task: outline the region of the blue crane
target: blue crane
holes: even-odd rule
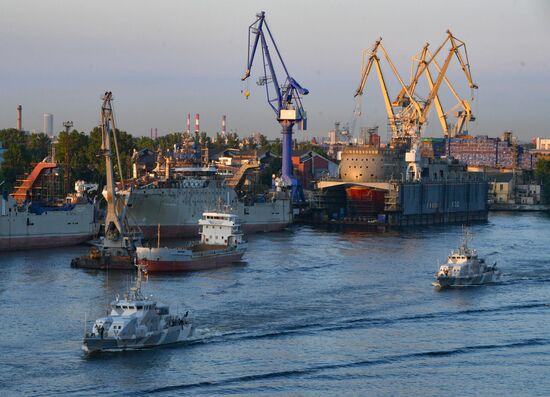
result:
[[[295,81],[290,75],[279,51],[265,18],[265,11],[256,14],[257,20],[249,26],[247,69],[242,81],[249,79],[259,42],[260,43],[263,62],[263,76],[259,78],[257,85],[265,86],[268,104],[276,114],[277,120],[281,124],[283,137],[282,142],[283,153],[282,164],[282,181],[285,186],[298,185],[292,176],[292,131],[294,124],[298,123],[299,127],[304,130],[307,128],[307,117],[301,102],[301,95],[306,95],[310,92]],[[267,43],[270,42],[284,70],[285,78],[284,84],[280,85],[273,63],[273,59]],[[247,98],[251,93],[245,89],[244,93]]]

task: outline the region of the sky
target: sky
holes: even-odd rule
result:
[[[151,128],[157,128],[159,135],[186,129],[186,113],[201,113],[201,128],[212,136],[221,129],[221,114],[227,114],[227,129],[236,131],[242,136],[259,131],[271,138],[279,136],[280,128],[266,102],[264,91],[255,84],[262,71],[261,59],[257,57],[249,84],[251,95],[247,100],[242,94],[241,78],[246,68],[248,26],[255,20],[255,14],[263,10],[291,75],[311,92],[303,100],[308,116],[308,131],[294,134],[299,140],[326,135],[336,121],[346,124],[352,122],[355,103],[353,95],[359,83],[362,51],[380,37],[400,74],[408,79],[412,57],[428,41],[434,49],[445,39],[447,29],[466,43],[473,77],[478,87],[472,107],[477,120],[470,125],[470,133],[495,136],[509,129],[525,142],[535,136],[550,136],[550,2],[543,0],[384,1],[362,0],[319,1],[209,0],[192,1],[94,0],[2,0],[0,4],[0,128],[16,127],[16,105],[23,105],[23,129],[43,131],[43,113],[54,114],[54,130],[61,130],[63,121],[72,120],[76,129],[88,132],[99,123],[101,93],[112,90],[118,127],[135,135],[148,135]],[[362,102],[362,115],[356,122],[357,127],[379,125],[383,139],[387,130],[384,104],[374,72],[369,78]],[[470,91],[457,63],[452,63],[448,73],[460,94],[468,98]],[[433,110],[428,121],[426,136],[442,136]],[[387,65],[383,66],[392,97],[398,90]]]

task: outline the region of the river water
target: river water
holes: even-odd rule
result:
[[[489,261],[497,261],[503,273],[502,281],[495,285],[437,292],[431,285],[438,264],[459,241],[463,229],[456,225],[436,226],[389,232],[330,231],[297,225],[284,232],[249,236],[249,249],[242,264],[216,270],[177,275],[151,275],[144,290],[181,312],[189,308],[194,312],[196,327],[194,338],[187,344],[143,351],[103,354],[87,357],[80,350],[85,314],[89,320],[103,315],[112,297],[126,289],[130,275],[122,273],[88,271],[70,268],[70,259],[85,252],[87,247],[79,247],[0,254],[0,395],[142,395],[151,393],[162,396],[179,395],[327,396],[550,395],[550,216],[543,214],[516,214],[492,213],[487,223],[472,225],[473,245]]]

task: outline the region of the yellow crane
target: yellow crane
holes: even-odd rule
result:
[[[398,72],[390,58],[382,43],[382,38],[379,38],[371,48],[362,52],[362,63],[360,83],[353,97],[362,97],[369,74],[374,64],[377,73],[381,91],[385,104],[389,124],[392,130],[393,138],[398,138],[401,134],[402,127],[401,124],[401,118],[395,114],[394,107],[391,101],[386,82],[380,64],[380,59],[377,54],[380,49],[401,86],[403,91],[407,93],[412,97],[409,92],[407,87]],[[412,111],[420,115],[421,111],[421,107],[416,101],[412,100],[408,105]]]
[[[408,163],[407,178],[411,180],[420,180],[420,141],[422,129],[426,122],[433,103],[435,105],[444,134],[447,136],[449,132],[447,114],[444,110],[439,95],[439,91],[444,81],[458,102],[453,109],[459,106],[463,109],[457,112],[458,121],[453,130],[452,134],[460,134],[468,121],[474,120],[469,101],[462,99],[452,85],[446,75],[453,56],[457,58],[472,90],[477,88],[472,79],[465,43],[453,36],[451,32],[447,30],[447,36],[435,52],[431,53],[427,43],[423,48],[413,59],[416,64],[416,68],[407,86],[403,81],[381,42],[381,38],[368,50],[363,52],[363,57],[360,83],[355,93],[355,97],[362,96],[373,63],[377,71],[379,82],[394,140],[401,139],[407,139],[410,143],[410,147],[405,156]],[[380,49],[399,83],[401,88],[395,100],[391,101],[380,64],[380,59],[377,54]],[[424,100],[416,92],[419,80],[422,75],[426,76],[430,92]],[[449,51],[441,67],[437,62],[436,58],[449,43]],[[433,64],[437,70],[435,82],[429,67]]]
[[[394,102],[394,106],[407,100],[410,93],[414,94],[420,78],[424,73],[430,90],[427,100],[425,101],[423,110],[424,116],[419,119],[424,123],[431,108],[432,102],[435,106],[444,135],[447,137],[450,129],[447,118],[450,112],[456,111],[457,122],[451,130],[451,136],[460,135],[469,121],[475,120],[472,111],[470,101],[461,98],[447,76],[447,71],[453,56],[457,59],[462,70],[468,82],[469,87],[472,91],[471,99],[473,100],[473,90],[479,87],[473,82],[465,43],[457,38],[448,30],[447,35],[445,39],[435,52],[430,52],[428,42],[420,52],[413,57],[413,64],[416,63],[416,70],[414,74],[411,74],[411,79],[407,91],[402,89]],[[455,105],[447,112],[445,112],[439,98],[439,91],[443,81],[457,101]],[[450,46],[449,51],[441,68],[436,58],[449,42]],[[434,82],[430,68],[432,64],[438,72],[438,78]]]

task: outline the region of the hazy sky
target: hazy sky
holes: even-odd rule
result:
[[[311,92],[303,101],[309,116],[309,132],[297,132],[297,137],[325,136],[335,121],[350,122],[354,106],[353,94],[358,85],[362,49],[369,47],[380,35],[401,75],[408,77],[411,57],[428,41],[435,48],[444,38],[447,29],[466,42],[474,79],[479,88],[473,107],[477,120],[469,129],[475,134],[496,135],[508,128],[525,140],[535,136],[550,136],[550,1],[477,0],[449,1],[326,1],[214,1],[68,0],[64,1],[30,0],[0,0],[0,128],[16,127],[16,104],[23,104],[23,128],[43,130],[43,112],[54,114],[55,129],[60,131],[62,120],[73,120],[77,129],[87,131],[98,123],[101,93],[110,89],[114,94],[118,127],[137,135],[148,135],[150,127],[157,127],[160,134],[185,129],[186,113],[201,113],[201,127],[212,135],[220,129],[221,114],[227,114],[227,126],[242,135],[258,130],[272,137],[278,136],[279,127],[266,103],[264,93],[255,83],[260,74],[261,62],[259,57],[249,85],[253,95],[246,101],[242,95],[240,79],[245,69],[247,46],[247,28],[259,10],[265,10],[268,21],[292,76]],[[366,91],[363,103],[364,114],[358,125],[380,125],[384,136],[386,131],[385,112],[374,73]],[[449,75],[461,93],[470,93],[455,62]],[[431,117],[428,132],[434,136],[438,130],[436,120]],[[384,70],[390,81],[390,70]],[[393,94],[397,88],[390,82]]]

